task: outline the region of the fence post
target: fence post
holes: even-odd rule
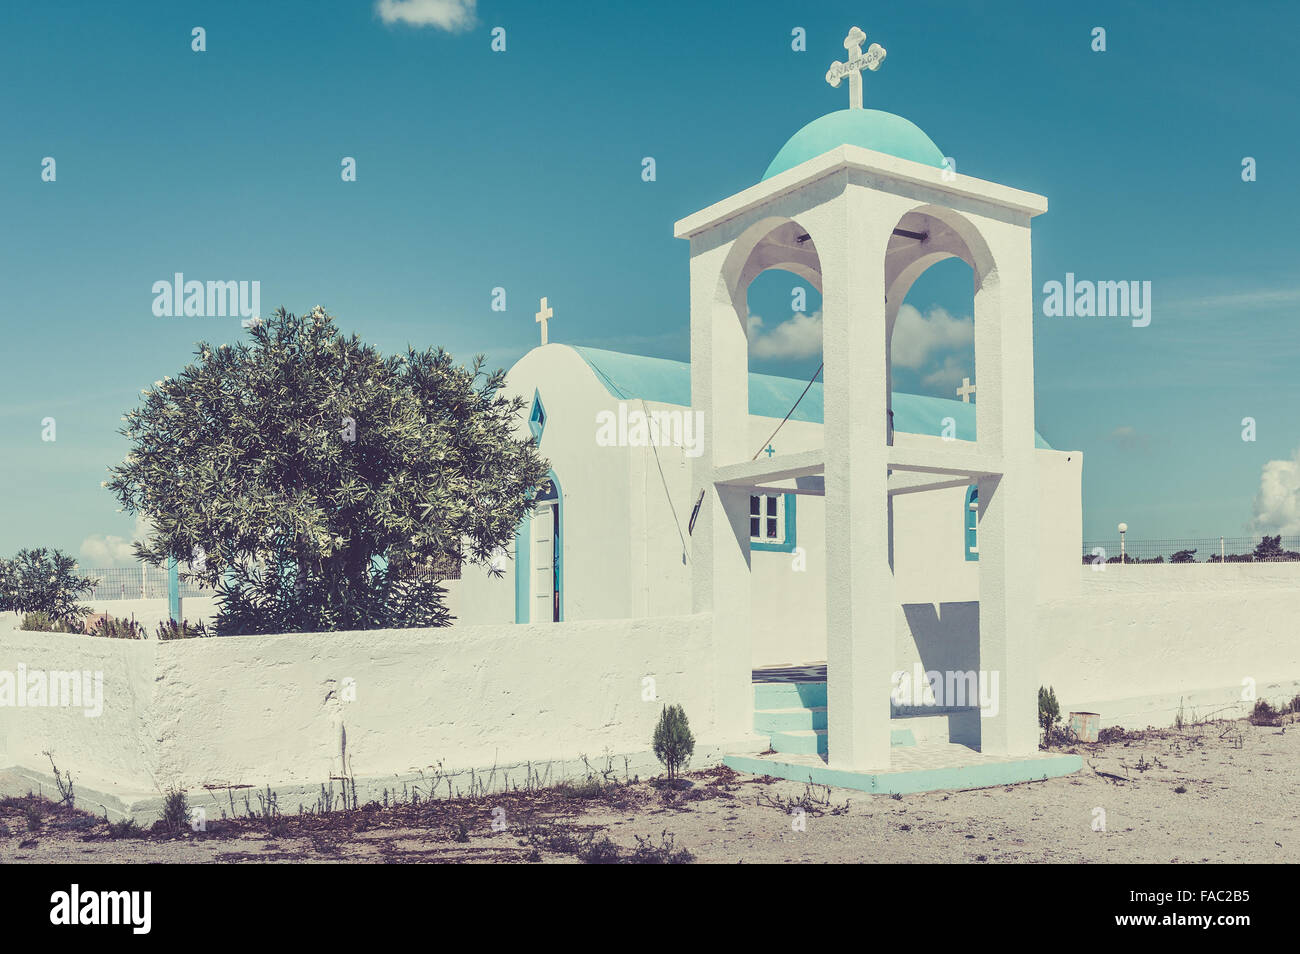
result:
[[[178,571],[178,563],[176,559],[170,557],[167,562],[168,596],[169,615],[172,620],[180,621],[180,605]]]
[[[1220,548],[1221,566],[1225,561],[1225,550],[1224,537],[1221,536],[1220,541]]]
[[[148,599],[147,588],[147,564],[141,562],[141,599]]]

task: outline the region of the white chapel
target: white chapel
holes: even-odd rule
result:
[[[544,299],[538,316],[543,342],[509,369],[508,388],[529,402],[520,430],[532,433],[553,471],[497,576],[473,571],[455,585],[455,610],[461,623],[540,622],[710,613],[714,630],[716,699],[736,727],[755,725],[755,684],[766,670],[821,672],[825,685],[800,739],[834,769],[886,768],[901,738],[936,736],[996,756],[1026,757],[1037,751],[1036,607],[1043,600],[1078,594],[1082,454],[1051,447],[1035,430],[1030,222],[1048,209],[1045,197],[952,172],[932,139],[904,117],[862,107],[861,70],[878,68],[885,52],[855,27],[826,79],[835,85],[848,78],[850,105],[808,123],[786,142],[755,184],[677,222],[674,234],[690,244],[690,364],[547,341],[552,308]],[[974,274],[975,402],[894,392],[890,341],[901,304],[913,282],[929,267],[952,256],[967,262]],[[768,268],[791,271],[822,293],[824,371],[811,382],[749,371],[746,294],[751,281]],[[898,674],[919,669],[997,672],[997,698],[931,708],[922,719],[897,700]]]

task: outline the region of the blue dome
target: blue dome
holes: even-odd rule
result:
[[[884,111],[865,109],[845,109],[827,114],[807,124],[786,142],[768,167],[762,178],[767,179],[842,145],[855,145],[938,168],[943,166],[943,153],[921,129],[907,119]]]

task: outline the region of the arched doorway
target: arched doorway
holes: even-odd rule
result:
[[[563,554],[564,548],[563,491],[553,470],[535,497],[533,512],[520,523],[515,540],[515,623],[547,623],[564,621],[564,595]]]

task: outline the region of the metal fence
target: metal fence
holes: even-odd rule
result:
[[[140,599],[169,599],[167,570],[142,564],[136,567],[78,568],[77,574],[99,582],[85,598],[91,600]],[[460,579],[461,568],[459,563],[447,559],[430,568],[411,572],[412,577],[424,576],[443,581]],[[207,596],[214,595],[214,590],[201,586],[195,582],[180,578],[179,583],[180,598]]]
[[[1300,535],[1291,536],[1276,535],[1263,537],[1225,537],[1176,539],[1083,541],[1082,560],[1083,564],[1108,563],[1160,564],[1175,563],[1206,563],[1293,562],[1300,561]]]
[[[169,598],[167,570],[142,564],[134,567],[78,568],[77,574],[99,582],[85,598],[91,600],[140,599],[165,599]],[[179,593],[182,598],[212,595],[212,590],[201,587],[192,581],[181,579],[179,583]]]

